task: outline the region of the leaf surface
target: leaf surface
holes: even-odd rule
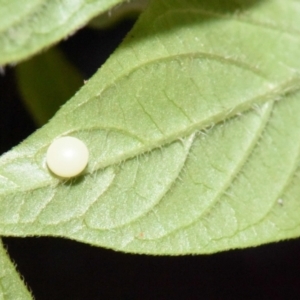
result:
[[[61,40],[86,24],[92,18],[110,9],[124,0],[53,0],[49,1],[45,0],[24,0],[21,4],[19,0],[0,0],[0,66],[5,64],[12,63],[25,59],[46,47]]]
[[[0,234],[7,236],[44,235],[61,236],[96,245],[134,253],[167,254],[209,253],[238,247],[242,248],[299,236],[300,232],[299,206],[300,92],[299,70],[300,40],[299,32],[300,6],[298,1],[216,1],[162,1],[153,1],[121,46],[98,72],[56,115],[48,124],[0,159]],[[45,163],[45,153],[52,140],[62,135],[70,135],[83,139],[90,151],[90,162],[84,175],[74,180],[62,181],[50,174]]]
[[[1,265],[0,272],[0,299],[7,300],[29,300],[34,299],[27,290],[24,284],[17,273],[13,264],[10,260],[5,250],[1,241],[0,242],[0,267]]]

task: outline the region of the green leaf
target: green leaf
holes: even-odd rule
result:
[[[24,62],[20,64],[15,68],[18,85],[24,102],[38,125],[41,125],[47,122],[64,103],[83,85],[83,78],[77,69],[66,59],[61,51],[57,48],[51,48],[46,52],[34,57],[30,60]]]
[[[7,236],[45,235],[61,236],[92,244],[129,252],[155,254],[209,253],[239,247],[246,247],[299,236],[300,154],[300,76],[300,37],[299,33],[300,7],[298,2],[281,0],[239,1],[158,0],[152,2],[122,45],[99,71],[59,112],[48,124],[0,159],[0,235]],[[52,140],[61,135],[70,135],[83,139],[90,151],[90,162],[85,174],[76,180],[61,181],[50,174],[45,163],[45,153]]]
[[[53,0],[49,1],[45,0],[24,0],[21,4],[19,0],[0,0],[0,66],[5,64],[12,63],[25,59],[46,47],[61,40],[81,27],[94,17],[110,9],[115,5],[125,0]]]
[[[10,260],[0,239],[0,267],[1,265],[0,272],[0,299],[7,300],[11,299],[12,300],[28,300],[33,298],[27,289],[17,273],[13,264]]]
[[[144,11],[147,6],[149,2],[149,0],[130,0],[132,1],[127,1],[120,4],[120,5],[116,6],[110,11],[104,14],[102,14],[96,17],[89,22],[88,26],[95,29],[106,29],[116,24],[119,20],[128,19],[136,19],[139,14],[143,11]]]

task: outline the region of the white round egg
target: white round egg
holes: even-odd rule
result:
[[[66,136],[54,140],[47,150],[46,159],[48,168],[56,175],[60,177],[67,178],[74,177],[80,174],[86,167],[88,163],[89,156],[89,152],[85,144],[80,140],[74,137]]]

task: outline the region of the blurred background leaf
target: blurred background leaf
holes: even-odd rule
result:
[[[66,101],[73,96],[78,89],[83,85],[83,77],[75,66],[69,62],[59,48],[55,47],[24,62],[15,67],[16,76],[20,92],[23,100],[29,110],[37,125],[44,125]]]

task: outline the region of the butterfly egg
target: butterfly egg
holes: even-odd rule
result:
[[[87,165],[89,157],[89,152],[85,144],[80,140],[74,137],[65,136],[57,139],[52,142],[47,151],[46,158],[47,165],[50,170],[56,175],[60,177],[67,178],[74,177],[80,174],[84,170]]]

